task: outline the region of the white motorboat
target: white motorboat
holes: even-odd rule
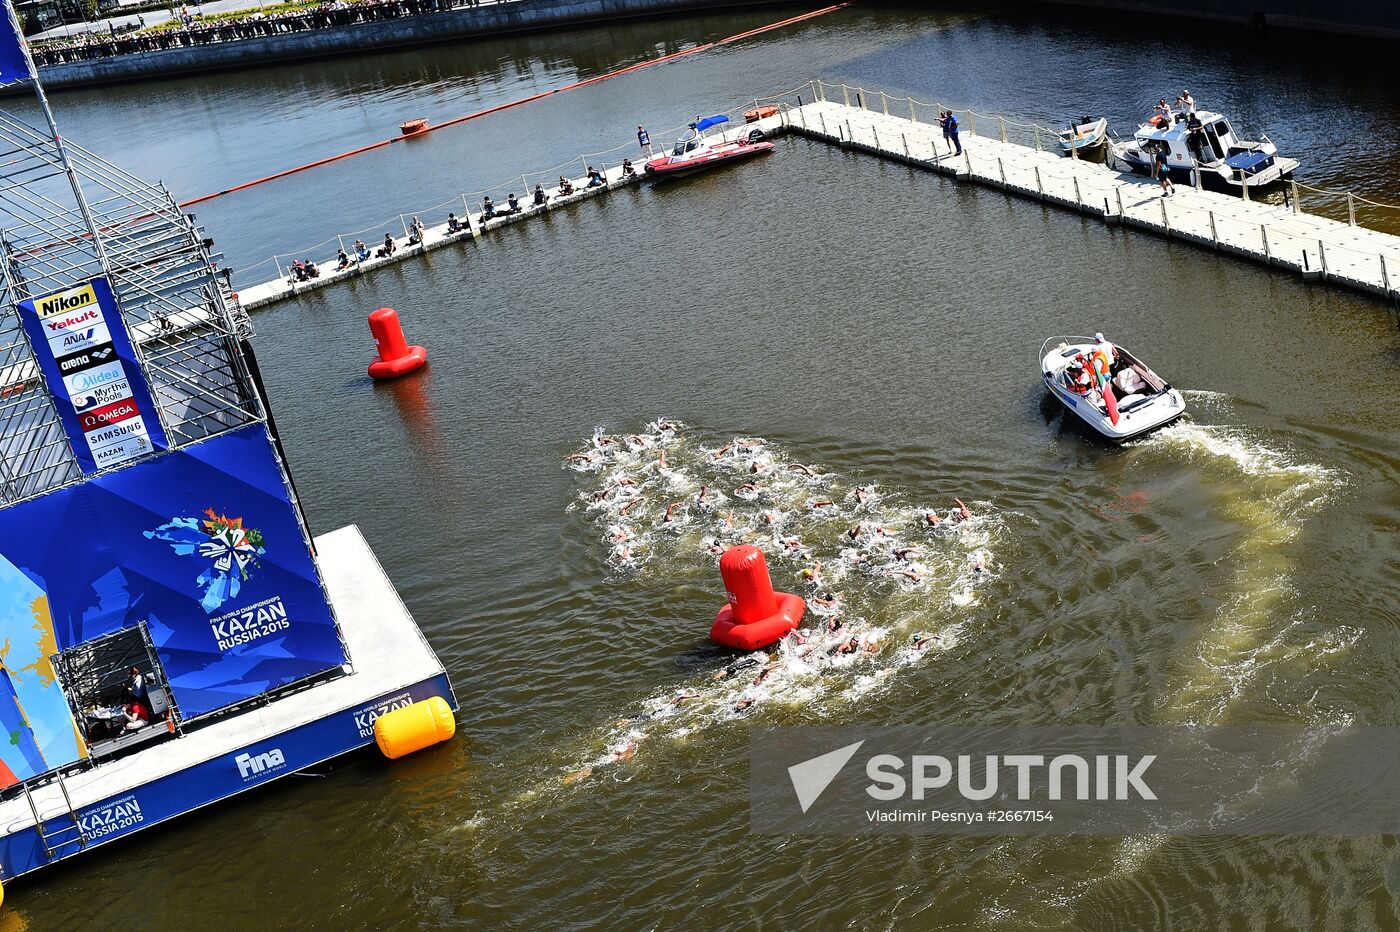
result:
[[[1042,375],[1048,391],[1071,412],[1103,438],[1116,443],[1122,443],[1172,422],[1185,413],[1185,403],[1180,393],[1124,348],[1117,345],[1115,357],[1109,368],[1111,376],[1106,385],[1092,377],[1089,381],[1097,386],[1087,388],[1075,377],[1080,366],[1094,372],[1094,355],[1103,345],[1088,337],[1065,336],[1047,338],[1040,351]]]
[[[1079,121],[1059,133],[1058,145],[1062,152],[1070,154],[1072,150],[1081,151],[1099,146],[1107,140],[1108,124],[1106,117],[1093,118],[1088,116],[1082,116]]]
[[[1141,125],[1131,140],[1111,146],[1112,155],[1140,174],[1154,175],[1155,155],[1165,150],[1170,177],[1174,183],[1191,186],[1199,172],[1202,187],[1234,193],[1245,187],[1259,188],[1288,178],[1300,166],[1297,160],[1280,156],[1274,143],[1265,135],[1257,142],[1238,139],[1229,121],[1221,114],[1203,110],[1190,113],[1173,112],[1169,117],[1160,113]]]

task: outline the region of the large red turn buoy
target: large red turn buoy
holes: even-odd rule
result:
[[[763,552],[752,545],[739,545],[728,550],[721,556],[720,567],[729,602],[717,615],[711,630],[711,639],[724,646],[749,651],[761,649],[775,643],[797,627],[805,611],[805,601],[798,595],[773,591]]]
[[[411,346],[407,345],[396,311],[391,308],[380,308],[369,315],[368,322],[380,355],[368,366],[368,374],[374,379],[387,379],[406,375],[422,367],[426,362],[426,349],[418,345]]]

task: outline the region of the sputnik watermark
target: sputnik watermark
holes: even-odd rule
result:
[[[1390,777],[1391,762],[1400,758],[1400,728],[1285,727],[1163,728],[1025,728],[951,726],[930,728],[877,728],[771,729],[754,732],[751,762],[752,827],[759,832],[898,832],[1160,834],[1190,833],[1371,835],[1400,832],[1400,789]]]

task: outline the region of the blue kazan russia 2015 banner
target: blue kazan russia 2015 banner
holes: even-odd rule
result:
[[[181,713],[190,719],[345,663],[343,646],[264,427],[251,425],[0,511],[0,558],[28,577],[46,597],[59,650],[146,621]]]

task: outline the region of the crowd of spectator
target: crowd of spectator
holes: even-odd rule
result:
[[[60,40],[37,42],[32,47],[33,58],[39,67],[125,55],[221,43],[365,23],[370,23],[479,5],[480,0],[334,0],[317,6],[279,13],[264,14],[255,10],[242,17],[204,21],[182,10],[177,27],[121,33],[109,26],[109,33],[90,33]]]

